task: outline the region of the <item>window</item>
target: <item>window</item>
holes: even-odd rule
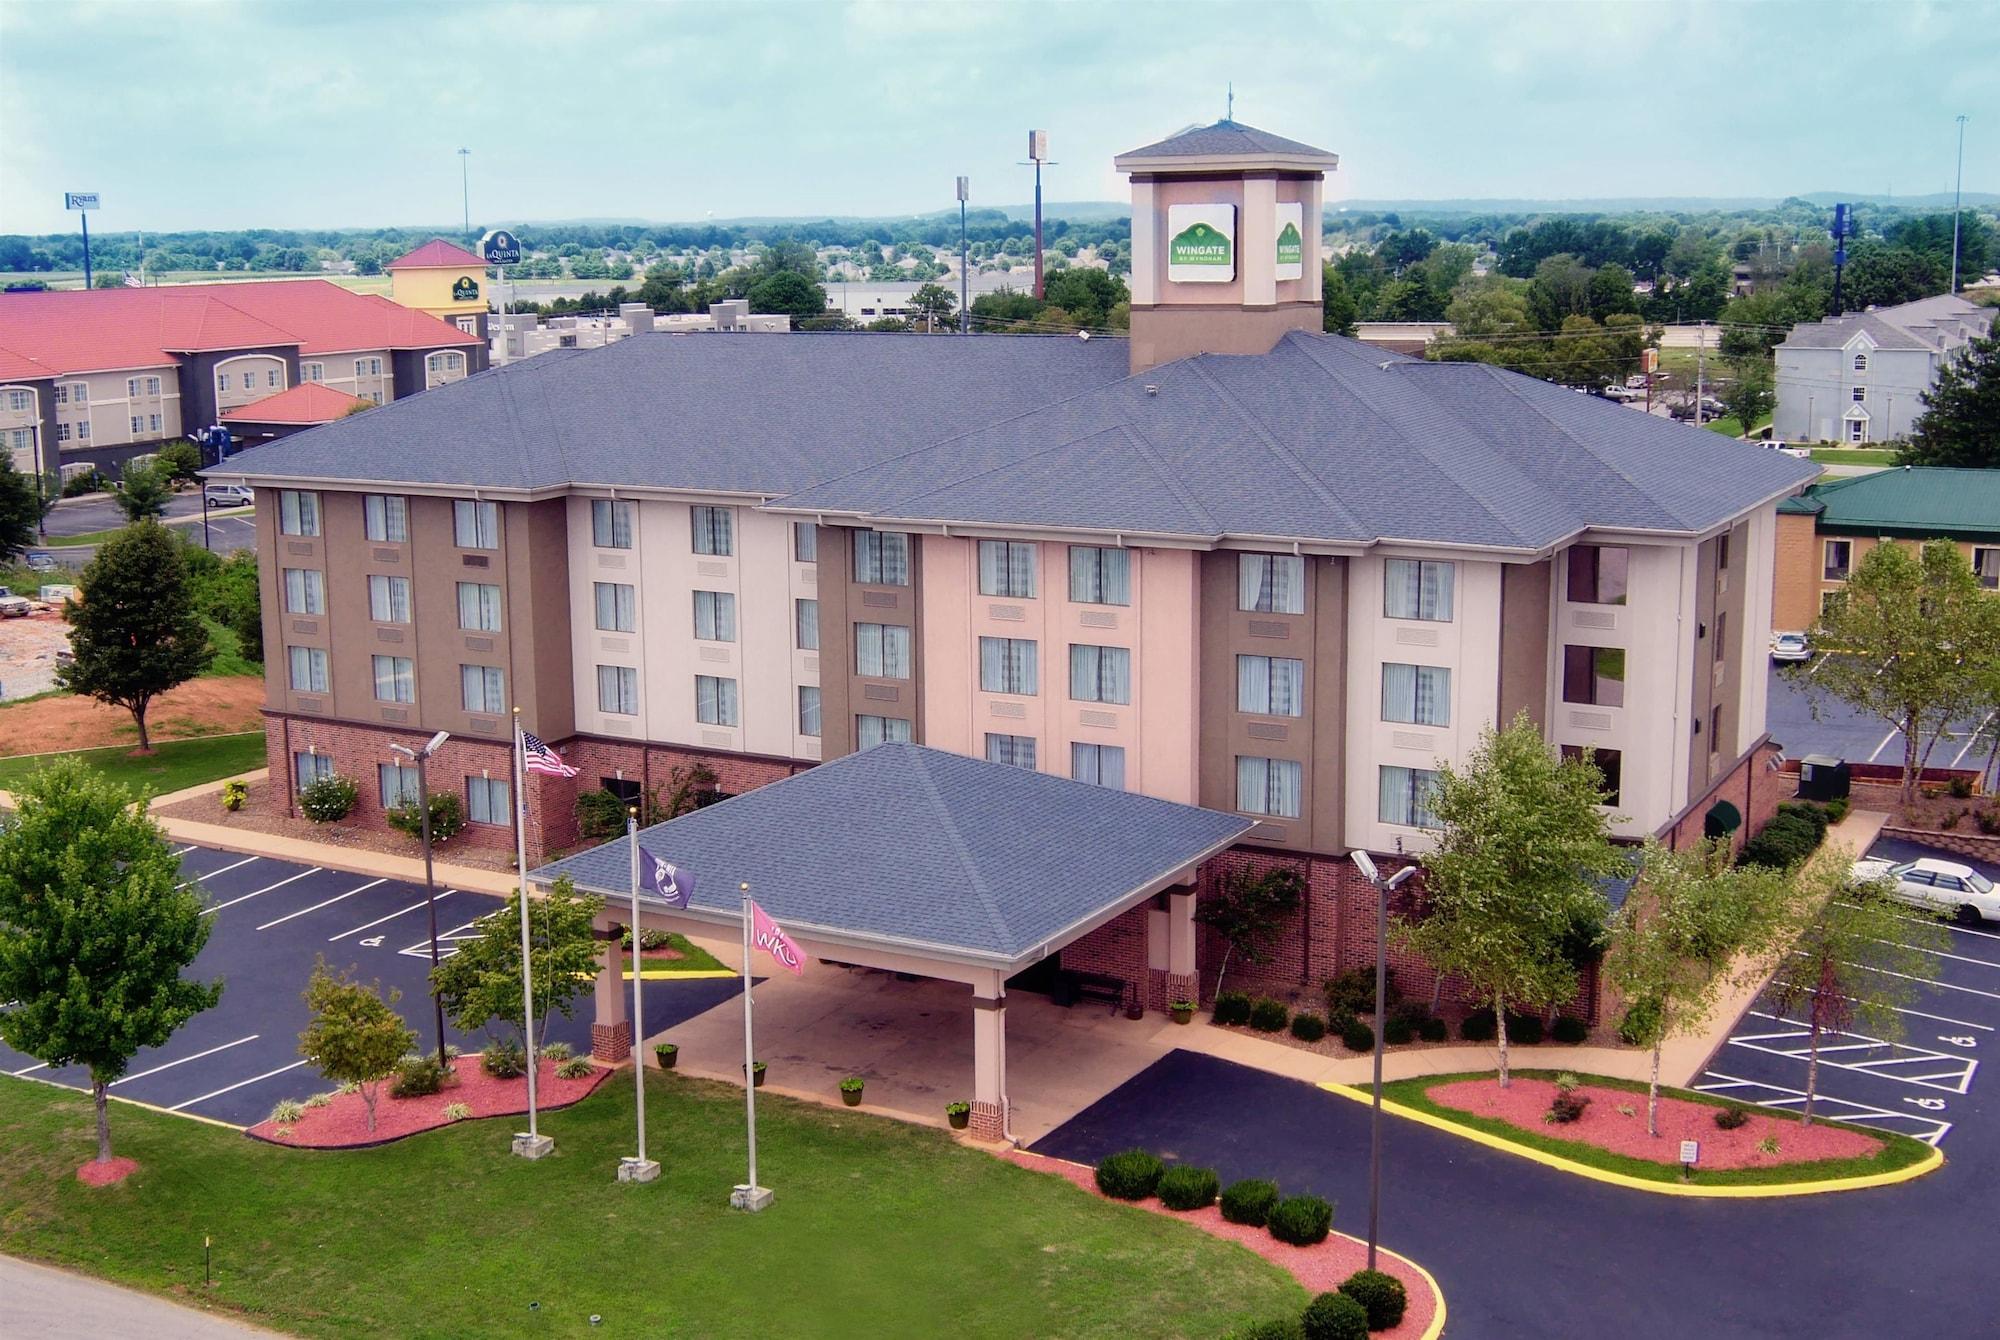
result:
[[[461,331],[468,334],[478,334],[478,318],[469,316],[456,317],[456,324]]]
[[[1730,565],[1730,541],[1731,537],[1727,532],[1717,537],[1717,567],[1719,571],[1727,571]]]
[[[129,421],[131,434],[136,437],[144,431],[143,416],[131,416]]]
[[[405,805],[418,805],[420,796],[417,768],[390,763],[378,764],[378,793],[381,806],[386,810]]]
[[[1567,597],[1570,602],[1603,605],[1622,605],[1626,603],[1629,560],[1629,549],[1615,546],[1574,545],[1567,552]]]
[[[282,370],[275,368],[267,369],[266,378],[267,387],[273,389],[282,388]]]
[[[1070,697],[1076,701],[1115,704],[1129,704],[1131,700],[1131,652],[1125,648],[1072,644],[1070,648]]]
[[[817,528],[814,523],[805,521],[794,521],[793,528],[794,558],[800,563],[817,563]]]
[[[330,755],[307,752],[294,753],[294,769],[297,786],[301,790],[315,782],[335,775],[334,763]]]
[[[821,689],[817,686],[801,686],[798,691],[798,731],[801,736],[818,737],[822,734],[821,717]]]
[[[633,545],[633,503],[623,501],[598,499],[591,502],[593,543],[597,548],[630,549]]]
[[[601,631],[620,632],[636,632],[636,589],[632,584],[593,583],[595,610],[595,628]]]
[[[988,762],[1031,769],[1036,768],[1036,741],[1033,737],[988,733],[985,736],[985,757]]]
[[[127,385],[128,398],[138,398],[141,393],[141,378],[128,378]]]
[[[375,699],[381,701],[399,703],[410,703],[414,701],[414,679],[412,658],[376,655],[371,658]]]
[[[1868,368],[1868,356],[1864,353],[1857,353],[1853,356],[1852,365],[1854,372],[1866,372]]]
[[[92,433],[92,425],[90,421],[84,420],[76,424],[76,435],[79,440],[90,440]]]
[[[354,364],[354,374],[357,378],[381,376],[382,364],[380,357],[367,359],[355,359]]]
[[[1721,735],[1724,707],[1718,703],[1712,708],[1709,725],[1709,752],[1717,752],[1721,746]]]
[[[457,583],[457,596],[459,625],[461,629],[497,633],[502,628],[501,589],[497,584],[471,583]]]
[[[819,607],[817,599],[795,599],[795,639],[797,648],[801,650],[818,651],[820,645],[819,634]]]
[[[2000,588],[2000,548],[1974,548],[1972,552],[1971,565],[1982,586],[1988,589]]]
[[[380,406],[383,402],[383,397],[382,393],[379,389],[366,392],[366,397],[373,405]]]
[[[156,397],[160,395],[162,390],[162,382],[159,376],[149,376],[145,379],[145,392],[150,397]]]
[[[1851,569],[1852,542],[1848,540],[1830,540],[1824,542],[1823,578],[1829,581],[1845,581]]]
[[[380,622],[409,623],[411,618],[410,599],[411,584],[409,578],[374,574],[368,577],[368,587],[371,619]]]
[[[1618,648],[1567,645],[1564,649],[1563,676],[1563,702],[1617,707],[1622,705],[1626,652]]]
[[[231,374],[226,373],[219,373],[217,379],[218,387],[218,391],[223,392],[229,391],[231,384]]]
[[[1859,385],[1851,387],[1851,398],[1854,403],[1865,403],[1867,399],[1867,386]]]
[[[854,535],[853,579],[861,584],[909,586],[909,564],[908,535],[870,531],[855,531]]]
[[[57,422],[57,439],[58,443],[70,441],[71,436],[71,425],[67,422]]]
[[[283,578],[285,597],[285,611],[292,614],[321,615],[325,610],[323,573],[319,570],[303,569],[283,569]]]
[[[696,702],[697,720],[704,724],[727,726],[739,725],[738,696],[738,685],[735,679],[698,675],[696,679]]]
[[[1244,554],[1239,557],[1239,610],[1302,615],[1304,611],[1303,579],[1304,561],[1301,556]]]
[[[1125,787],[1125,750],[1118,746],[1080,743],[1071,743],[1072,778],[1078,781],[1120,790]]]
[[[70,384],[58,383],[54,387],[54,401],[56,405],[61,406],[67,405],[70,401]],[[28,406],[25,402],[16,403],[13,398],[16,393],[9,392],[9,408],[18,411],[26,410]]]
[[[1382,823],[1414,827],[1437,827],[1437,822],[1428,805],[1436,779],[1435,771],[1395,766],[1384,766],[1380,768],[1378,817]]]
[[[693,506],[691,510],[693,537],[693,551],[698,554],[724,556],[733,555],[733,514],[729,508],[706,506]]]
[[[83,406],[89,404],[89,387],[87,383],[73,383],[71,388],[73,403],[78,406]]]
[[[294,646],[288,648],[289,674],[288,683],[292,690],[304,692],[326,692],[328,685],[328,658],[325,649]]]
[[[280,530],[283,534],[299,536],[317,536],[321,533],[318,498],[316,493],[292,490],[281,490],[279,495],[280,509]]]
[[[501,668],[461,664],[461,674],[463,707],[467,712],[498,713],[504,711],[504,677]]]
[[[700,640],[731,642],[736,641],[736,599],[735,594],[697,590],[693,593],[694,609],[694,636]]]
[[[7,407],[11,412],[20,413],[29,412],[33,407],[33,396],[30,391],[24,390],[10,389],[7,393]]]
[[[364,515],[366,539],[380,543],[406,543],[408,539],[408,518],[407,501],[403,496],[371,495],[364,496]]]
[[[156,433],[161,432],[162,420],[160,415],[156,413],[148,415],[148,431]]]
[[[454,520],[454,541],[457,547],[472,549],[496,549],[498,545],[497,503],[469,500],[455,500],[453,504]]]
[[[1713,656],[1714,661],[1725,660],[1727,639],[1727,611],[1718,611],[1715,617]]]
[[[980,657],[980,687],[984,692],[1030,695],[1038,693],[1038,644],[1032,640],[986,637],[979,638]]]
[[[598,665],[597,672],[598,707],[601,712],[620,715],[637,715],[638,684],[636,667]]]
[[[1455,565],[1451,563],[1400,559],[1390,559],[1385,562],[1385,616],[1390,618],[1448,622],[1453,619],[1453,596]]]
[[[863,749],[886,742],[909,742],[912,738],[911,722],[906,719],[863,714],[856,717],[856,748]]]
[[[320,362],[303,362],[300,368],[300,378],[302,383],[322,383],[324,379],[324,364]]]
[[[1033,598],[1036,593],[1036,545],[1032,543],[982,540],[978,545],[979,576],[980,590],[983,595],[1017,598]]]
[[[1382,721],[1441,726],[1450,725],[1450,695],[1451,671],[1447,668],[1391,663],[1384,663],[1382,680]]]
[[[1615,805],[1619,803],[1622,774],[1622,751],[1575,745],[1563,745],[1560,750],[1564,761],[1588,761],[1594,764],[1602,778],[1601,786],[1602,804]]]
[[[1303,660],[1239,654],[1236,659],[1238,675],[1238,711],[1257,715],[1298,717],[1303,713]]]
[[[468,777],[466,781],[467,817],[469,822],[505,826],[511,826],[510,785],[505,780],[482,777]]]
[[[451,378],[463,375],[464,365],[464,356],[454,352],[442,352],[429,355],[426,359],[426,367],[427,375],[434,380]]]
[[[1070,598],[1072,602],[1123,606],[1130,605],[1130,553],[1127,549],[1071,545],[1069,550],[1070,572]]]
[[[911,629],[906,626],[859,622],[855,626],[855,674],[865,676],[883,678],[908,679],[911,674]]]
[[[1303,770],[1300,761],[1240,756],[1237,760],[1237,809],[1242,812],[1284,818],[1297,818],[1301,815]]]

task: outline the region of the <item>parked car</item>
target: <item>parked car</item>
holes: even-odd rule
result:
[[[1644,398],[1644,389],[1635,389],[1627,386],[1611,385],[1604,388],[1603,395],[1607,398],[1621,402],[1628,402]]]
[[[23,617],[32,613],[32,605],[27,599],[12,592],[8,587],[0,586],[0,617]]]
[[[57,572],[59,566],[54,556],[46,552],[34,551],[26,555],[26,565],[30,571],[41,573]]]
[[[1781,632],[1774,634],[1771,643],[1771,656],[1774,661],[1789,662],[1800,662],[1810,659],[1811,650],[1807,636],[1801,632]]]
[[[205,494],[207,502],[211,507],[234,507],[251,506],[254,502],[254,495],[251,489],[243,485],[220,484],[211,484],[206,487]]]
[[[1983,920],[2000,920],[2000,893],[1989,879],[1966,865],[1934,858],[1924,858],[1899,864],[1875,858],[1856,861],[1851,874],[1858,883],[1887,879],[1892,882],[1892,895],[1900,901],[1918,908],[1951,915],[1961,924],[1976,924]]]
[[[1783,440],[1773,439],[1762,443],[1767,448],[1799,459],[1811,459],[1811,452],[1805,448],[1791,446]]]

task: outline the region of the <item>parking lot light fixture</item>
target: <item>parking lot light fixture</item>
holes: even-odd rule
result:
[[[1351,861],[1374,889],[1377,896],[1375,1004],[1367,1246],[1367,1269],[1375,1270],[1377,1258],[1380,1194],[1383,1062],[1385,1032],[1386,958],[1386,930],[1389,892],[1416,874],[1416,865],[1408,865],[1384,879],[1367,851],[1356,849],[1349,853]]]
[[[449,732],[440,729],[419,751],[394,743],[390,750],[411,759],[417,769],[422,847],[424,856],[426,903],[429,922],[429,955],[433,973],[440,963],[433,863],[433,844],[427,780],[427,762],[449,738]],[[434,1008],[437,1064],[442,1072],[447,1066],[442,1003],[433,974],[428,980]]]

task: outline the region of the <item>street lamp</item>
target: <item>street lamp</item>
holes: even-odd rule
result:
[[[1382,878],[1368,852],[1357,849],[1350,852],[1350,859],[1377,893],[1375,1004],[1375,1020],[1371,1125],[1370,1182],[1367,1245],[1367,1269],[1376,1268],[1380,1193],[1382,1098],[1386,979],[1386,930],[1389,893],[1416,873],[1416,865],[1406,866],[1387,878]]]
[[[391,750],[412,760],[418,773],[419,800],[425,871],[426,901],[429,919],[429,947],[433,974],[440,963],[433,870],[432,835],[426,763],[449,738],[449,732],[440,730],[419,750],[412,750],[403,745],[390,744]],[[437,1063],[442,1071],[447,1065],[442,1004],[433,975],[430,984],[435,1016]]]

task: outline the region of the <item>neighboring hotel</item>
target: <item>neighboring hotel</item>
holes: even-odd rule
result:
[[[1923,396],[1935,385],[1944,361],[1957,356],[1971,340],[1991,332],[1995,311],[1947,294],[1886,308],[1873,308],[1798,326],[1775,349],[1777,401],[1772,432],[1779,439],[1857,444],[1907,439],[1923,410]]]
[[[1775,802],[1764,716],[1776,506],[1813,477],[1815,466],[1482,365],[1420,362],[1321,334],[1321,191],[1333,154],[1225,121],[1120,156],[1134,201],[1131,339],[802,335],[782,340],[632,338],[600,350],[556,352],[244,454],[222,475],[257,487],[268,652],[267,735],[278,804],[329,771],[360,782],[364,823],[415,789],[388,746],[451,731],[430,782],[460,790],[473,823],[461,841],[510,843],[509,713],[583,771],[575,781],[532,775],[525,800],[531,860],[574,843],[577,787],[662,793],[699,762],[732,794],[882,741],[905,740],[1250,817],[1257,827],[1211,868],[1290,860],[1309,877],[1310,904],[1272,962],[1242,973],[1244,985],[1313,985],[1363,951],[1370,895],[1342,857],[1357,846],[1393,858],[1429,843],[1428,791],[1439,760],[1464,760],[1482,726],[1526,713],[1564,752],[1596,751],[1620,834],[1698,835],[1711,812],[1754,821]],[[1144,909],[1065,949],[1062,961],[1148,980]]]

